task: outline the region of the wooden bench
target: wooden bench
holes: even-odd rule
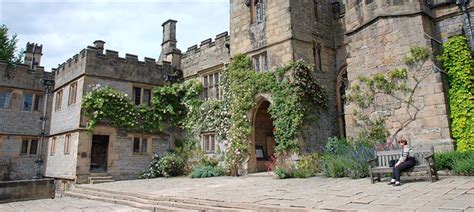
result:
[[[403,172],[409,174],[414,171],[417,172],[421,171],[425,171],[428,175],[428,179],[432,182],[438,179],[437,171],[435,166],[434,149],[433,147],[429,148],[413,148],[410,156],[415,157],[416,161],[416,165],[412,168]],[[369,173],[372,184],[376,180],[381,181],[381,174],[386,173],[392,173],[393,169],[392,167],[389,167],[389,161],[393,160],[397,160],[400,158],[401,150],[391,150],[387,151],[375,151],[375,158],[368,160],[369,166]]]

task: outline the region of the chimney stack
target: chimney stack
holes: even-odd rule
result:
[[[24,64],[28,65],[30,68],[31,69],[33,70],[37,67],[35,66],[40,66],[41,59],[42,55],[42,45],[39,45],[35,43],[30,43],[28,42],[26,46],[26,50],[23,52],[25,53]]]
[[[102,54],[104,50],[104,47],[105,41],[99,40],[97,40],[93,42],[94,45]]]
[[[171,63],[171,65],[175,66],[179,68],[180,68],[181,62],[181,51],[177,48],[176,29],[176,25],[177,21],[175,20],[169,19],[162,24],[163,30],[163,37],[162,48],[160,56],[158,60],[158,64],[163,64],[163,60]]]

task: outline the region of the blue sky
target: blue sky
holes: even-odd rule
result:
[[[18,47],[24,49],[27,41],[43,44],[43,55],[41,63],[48,71],[65,61],[94,41],[99,39],[106,41],[105,48],[119,51],[119,55],[123,57],[127,53],[138,55],[141,61],[145,57],[158,58],[161,50],[162,34],[161,24],[168,19],[177,19],[177,31],[178,47],[184,52],[189,47],[225,31],[229,31],[229,0],[141,0],[137,1],[129,0],[0,0],[0,24],[5,24],[9,29],[10,34],[14,33],[18,35]]]

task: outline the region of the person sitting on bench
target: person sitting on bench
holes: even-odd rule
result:
[[[405,171],[415,166],[416,162],[415,158],[410,156],[411,149],[409,148],[407,140],[401,138],[398,142],[402,151],[401,150],[401,155],[398,161],[394,166],[393,169],[392,178],[388,185],[399,186],[401,185],[400,180],[400,175],[402,171]]]

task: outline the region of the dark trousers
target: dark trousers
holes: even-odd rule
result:
[[[408,158],[405,162],[402,163],[398,166],[393,168],[392,179],[396,179],[395,180],[400,182],[400,175],[402,171],[405,171],[415,166],[416,160],[415,162],[415,158]]]

